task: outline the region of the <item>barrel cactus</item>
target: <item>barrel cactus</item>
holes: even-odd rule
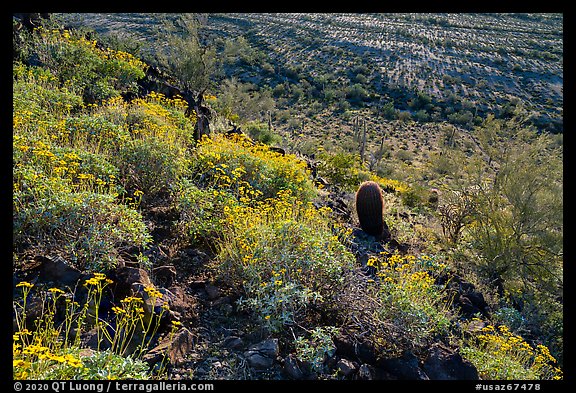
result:
[[[382,191],[378,183],[371,181],[365,181],[360,186],[356,193],[356,209],[360,225],[363,231],[379,240],[389,237],[389,230],[383,218],[383,202]]]

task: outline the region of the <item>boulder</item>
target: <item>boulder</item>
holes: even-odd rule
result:
[[[431,380],[477,380],[479,379],[477,370],[473,364],[462,358],[460,354],[438,343],[434,343],[428,351],[428,355],[423,365],[423,369]]]
[[[294,354],[289,354],[284,360],[284,366],[283,370],[286,375],[290,378],[296,380],[300,380],[304,378],[304,374],[302,371],[298,360]]]
[[[46,282],[52,282],[56,283],[60,286],[64,286],[73,287],[83,276],[81,272],[60,256],[55,255],[53,256],[35,256],[34,260],[36,264],[33,270],[37,271],[39,280]]]
[[[373,380],[374,378],[374,368],[367,364],[362,364],[359,368],[357,374],[357,378],[360,380]]]
[[[344,377],[349,377],[354,373],[356,372],[358,368],[356,364],[355,363],[347,359],[343,358],[337,362],[336,366],[338,370],[338,373]]]
[[[380,365],[383,370],[400,380],[429,380],[429,377],[424,373],[420,367],[419,360],[412,352],[406,351],[399,357],[381,360]]]
[[[163,287],[169,287],[174,284],[177,275],[176,268],[172,265],[163,265],[152,269],[152,275],[157,283],[158,283]]]
[[[152,365],[163,360],[164,356],[167,357],[172,365],[177,365],[185,362],[187,354],[192,351],[194,343],[194,338],[191,332],[187,328],[182,328],[172,335],[170,334],[155,347],[143,356],[143,360]]]
[[[278,339],[268,339],[250,346],[248,350],[244,352],[244,355],[251,367],[252,367],[258,370],[265,370],[271,368],[279,353]]]

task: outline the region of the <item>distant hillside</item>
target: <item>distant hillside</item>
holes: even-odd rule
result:
[[[485,117],[487,113],[498,113],[505,116],[520,104],[531,113],[533,121],[538,127],[562,133],[563,79],[563,19],[561,14],[295,14],[253,13],[249,14],[210,14],[206,16],[205,39],[247,37],[250,45],[265,54],[266,60],[274,67],[275,73],[258,72],[240,76],[259,86],[268,85],[272,88],[290,78],[305,79],[312,84],[332,85],[343,88],[357,84],[374,95],[366,100],[372,106],[392,101],[397,109],[415,112],[422,109],[431,117],[447,119],[454,113]],[[98,32],[132,36],[139,40],[150,39],[158,17],[154,14],[71,14],[62,16],[68,25],[93,27]],[[431,98],[431,106],[409,106],[409,102],[420,93]]]

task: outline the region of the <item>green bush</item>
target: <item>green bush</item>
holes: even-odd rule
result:
[[[127,52],[117,51],[110,49],[102,49],[97,46],[96,40],[90,40],[74,31],[54,29],[40,27],[34,30],[32,37],[30,56],[35,58],[58,78],[61,84],[71,82],[73,88],[89,102],[100,102],[127,92],[137,92],[136,80],[144,77],[145,64]]]
[[[58,180],[41,178],[33,179],[34,175],[22,174],[23,189],[14,191],[13,244],[17,250],[24,248],[32,248],[38,253],[46,255],[52,252],[56,252],[79,268],[88,270],[103,271],[117,264],[120,248],[128,246],[145,246],[151,239],[139,213],[131,208],[117,203],[115,196],[90,192],[68,192],[64,190],[58,191]]]
[[[475,252],[476,257],[466,262],[472,263],[479,277],[486,283],[494,287],[502,302],[518,309],[527,320],[531,330],[547,340],[545,344],[556,354],[560,349],[562,323],[558,313],[562,308],[563,268],[563,192],[562,151],[548,134],[538,134],[524,126],[520,119],[498,120],[490,117],[474,132],[483,150],[490,160],[479,159],[460,166],[458,192],[467,198],[465,206],[471,208],[462,231],[462,240],[468,242]],[[490,179],[479,183],[478,179]]]
[[[322,151],[318,156],[318,174],[333,183],[349,189],[356,189],[360,183],[358,176],[358,156],[355,154],[346,152],[339,150],[341,151],[330,152]]]
[[[119,150],[117,154],[113,157],[114,163],[119,169],[121,178],[124,179],[124,187],[132,191],[137,190],[143,192],[145,199],[153,196],[161,191],[172,190],[180,177],[182,176],[186,168],[185,153],[178,146],[166,143],[156,138],[147,138],[145,139],[135,139],[127,141]]]
[[[252,139],[258,142],[268,145],[272,145],[281,142],[281,137],[268,128],[267,124],[259,122],[249,122],[245,127],[248,134]]]
[[[86,149],[96,153],[105,152],[115,152],[128,138],[128,134],[124,127],[115,124],[107,120],[102,116],[87,113],[76,116],[70,116],[65,119],[65,132],[60,137],[60,142],[64,145],[69,145]]]
[[[27,127],[34,127],[35,130],[39,129],[47,121],[67,115],[79,111],[84,105],[82,97],[74,92],[68,84],[62,85],[52,72],[44,68],[35,66],[27,66],[19,62],[13,62],[13,118],[16,123],[15,126],[20,124],[20,120],[25,121],[32,117],[36,122],[27,122]]]
[[[231,285],[241,287],[243,295],[239,302],[240,307],[253,312],[262,324],[273,332],[283,331],[289,326],[303,323],[312,309],[326,318],[343,286],[343,273],[352,268],[353,258],[340,241],[339,237],[332,232],[331,225],[325,211],[318,211],[310,204],[304,204],[287,190],[279,193],[276,198],[259,203],[253,207],[236,205],[226,211],[227,230],[220,248],[218,269],[219,275]]]
[[[224,207],[229,206],[237,200],[229,193],[212,188],[202,189],[198,187],[193,183],[185,179],[180,184],[176,194],[176,205],[180,215],[179,220],[180,232],[187,242],[194,244],[207,244],[213,246],[216,240],[222,238],[223,234],[225,221]]]

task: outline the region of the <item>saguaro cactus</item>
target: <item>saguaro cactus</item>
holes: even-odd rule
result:
[[[368,234],[373,236],[380,240],[389,236],[388,228],[383,218],[383,202],[382,191],[378,183],[371,181],[366,181],[361,184],[356,194],[356,208],[358,217],[362,230]]]

